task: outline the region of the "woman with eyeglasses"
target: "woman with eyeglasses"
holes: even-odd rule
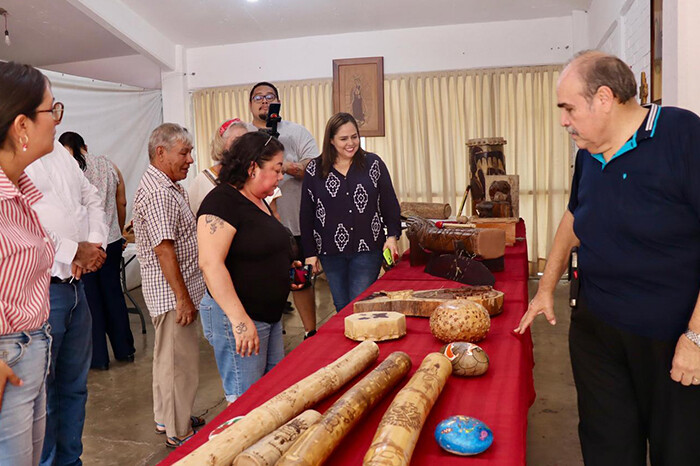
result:
[[[306,258],[306,263],[312,265],[314,272],[319,273],[321,264],[326,274],[336,309],[338,313],[377,279],[383,261],[382,254],[385,249],[396,261],[398,257],[397,240],[401,234],[400,209],[387,167],[378,155],[364,151],[360,145],[360,135],[358,125],[354,117],[347,113],[336,113],[327,123],[321,155],[307,165],[302,190],[300,220],[302,239],[302,249],[306,252],[312,251],[317,254]]]
[[[273,215],[265,200],[275,189],[282,178],[283,145],[272,136],[259,132],[252,132],[239,137],[228,151],[224,152],[218,185],[204,199],[198,213],[197,231],[199,263],[208,289],[200,305],[200,315],[205,336],[213,347],[226,398],[230,404],[284,357],[281,317],[290,288],[289,270],[292,262],[290,238],[289,232]],[[293,290],[301,286],[291,285]]]
[[[92,318],[92,333],[93,339],[91,369],[108,370],[110,362],[106,336],[108,336],[116,360],[123,362],[134,362],[135,356],[134,340],[130,327],[128,313],[121,285],[120,275],[123,245],[125,240],[122,236],[125,220],[127,202],[123,177],[117,166],[103,155],[94,155],[88,152],[86,143],[80,134],[73,132],[65,132],[59,137],[59,141],[74,158],[90,183],[96,188],[105,212],[104,220],[108,228],[108,232],[105,262],[99,270],[82,275],[86,295]]]
[[[39,463],[43,444],[46,416],[45,382],[49,365],[49,351],[51,340],[47,323],[49,312],[49,289],[50,271],[54,256],[54,247],[32,206],[42,195],[23,171],[28,165],[53,150],[56,127],[63,115],[63,104],[54,101],[49,81],[42,73],[30,66],[10,62],[0,64],[0,464],[35,465]]]
[[[218,128],[213,137],[211,143],[211,158],[214,164],[197,175],[188,189],[189,200],[191,209],[196,215],[200,205],[205,196],[218,184],[218,179],[223,153],[228,150],[236,139],[249,131],[247,125],[238,118],[234,118],[226,121]],[[277,212],[276,199],[281,196],[281,192],[279,188],[275,188],[273,195],[266,198],[266,201],[272,210],[275,217],[279,219],[279,215]]]

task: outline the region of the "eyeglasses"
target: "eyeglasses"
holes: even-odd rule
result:
[[[252,97],[252,101],[258,103],[262,102],[263,99],[267,101],[267,102],[271,102],[275,100],[277,100],[277,96],[273,93],[268,93],[270,94],[262,95],[255,95]]]
[[[35,113],[39,113],[50,112],[55,122],[60,122],[62,119],[64,111],[64,104],[60,102],[55,102],[51,109],[45,110],[36,110]]]

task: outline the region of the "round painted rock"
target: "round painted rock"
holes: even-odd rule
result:
[[[440,351],[443,354],[451,361],[453,368],[453,375],[464,376],[479,376],[485,373],[489,366],[489,359],[487,353],[478,345],[467,342],[454,342],[443,346]]]
[[[435,432],[435,437],[440,447],[451,453],[464,456],[471,455],[475,455],[481,453],[490,447],[493,441],[493,434],[490,428],[484,423],[478,419],[462,415],[457,415],[448,418],[440,422],[437,426]]]
[[[456,299],[447,301],[438,306],[430,317],[429,323],[432,334],[438,339],[446,343],[458,341],[477,342],[485,338],[490,328],[490,317],[487,310],[481,304],[465,299]]]

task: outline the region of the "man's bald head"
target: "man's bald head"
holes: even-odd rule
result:
[[[611,91],[620,104],[624,104],[637,95],[637,85],[634,75],[629,66],[617,57],[595,50],[586,50],[575,55],[565,68],[565,73],[576,73],[582,82],[583,95],[589,103],[600,87],[607,86]]]

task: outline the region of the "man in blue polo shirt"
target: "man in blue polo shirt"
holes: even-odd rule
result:
[[[543,314],[554,326],[553,289],[567,266],[570,248],[578,246],[578,269],[581,285],[577,308],[572,309],[569,346],[579,405],[579,435],[586,465],[646,465],[647,444],[652,465],[700,465],[700,304],[697,299],[700,291],[700,117],[680,108],[639,105],[635,99],[636,83],[630,68],[618,58],[592,50],[577,55],[562,72],[557,91],[562,123],[579,147],[568,208],[560,223],[539,288],[515,332],[523,334],[537,314]]]

